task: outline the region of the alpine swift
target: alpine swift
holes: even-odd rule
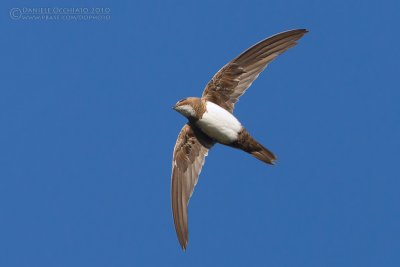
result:
[[[171,202],[176,233],[181,246],[185,250],[188,243],[188,204],[209,149],[217,143],[243,150],[258,159],[268,164],[274,164],[276,158],[274,154],[254,139],[233,114],[234,105],[268,64],[279,55],[295,45],[298,40],[308,31],[304,29],[296,29],[277,34],[262,41],[251,47],[220,69],[206,86],[201,98],[191,97],[180,100],[173,108],[188,119],[188,123],[181,129],[174,148],[172,168],[171,187]]]

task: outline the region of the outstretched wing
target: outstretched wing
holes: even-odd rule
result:
[[[203,93],[202,97],[207,100],[215,103],[224,108],[230,112],[233,112],[234,106],[239,98],[266,67],[276,57],[290,48],[296,45],[296,41],[300,39],[308,31],[304,29],[296,29],[277,34],[262,41],[256,44],[241,54],[219,70],[207,85]]]
[[[188,204],[194,188],[198,181],[198,177],[200,173],[209,149],[214,143],[211,139],[206,136],[187,123],[182,129],[178,137],[173,154],[173,158],[171,184],[171,200],[175,229],[180,243],[183,249],[186,249],[188,241]]]

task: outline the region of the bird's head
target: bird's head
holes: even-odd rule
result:
[[[184,116],[189,119],[190,118],[196,117],[196,106],[200,100],[200,99],[192,97],[191,97],[180,100],[172,108]]]

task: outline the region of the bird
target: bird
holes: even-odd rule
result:
[[[172,108],[188,119],[179,134],[173,152],[171,183],[171,202],[173,218],[177,237],[182,249],[186,250],[188,243],[188,204],[209,151],[216,143],[242,150],[266,164],[274,164],[277,158],[273,153],[253,138],[233,114],[235,104],[269,63],[279,55],[297,44],[297,41],[309,31],[305,29],[295,29],[276,34],[257,43],[245,51],[221,68],[206,85],[201,97],[188,97],[177,102]]]

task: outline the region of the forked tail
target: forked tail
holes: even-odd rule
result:
[[[239,134],[238,140],[231,144],[231,146],[242,150],[250,154],[256,158],[268,164],[273,164],[276,160],[276,158],[274,154],[262,145],[252,138],[248,132],[243,128],[241,132]]]

